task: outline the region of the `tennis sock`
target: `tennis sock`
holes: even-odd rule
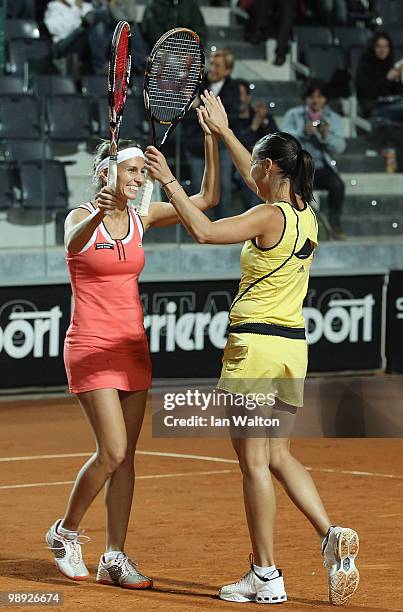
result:
[[[109,552],[105,552],[103,556],[104,558],[104,562],[107,563],[108,563],[118,556],[120,554],[124,554],[123,551],[107,551]]]
[[[254,564],[253,565],[253,570],[258,577],[263,579],[264,578],[272,578],[277,577],[273,574],[278,573],[275,564],[271,566],[263,567],[258,566]]]
[[[78,531],[74,531],[68,530],[62,527],[60,523],[56,530],[58,534],[62,536],[67,539],[74,539],[79,536],[79,532]]]

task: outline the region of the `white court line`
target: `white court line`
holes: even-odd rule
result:
[[[168,478],[189,476],[200,475],[209,475],[226,474],[230,473],[237,472],[237,470],[215,470],[211,471],[201,471],[193,472],[173,473],[163,474],[147,475],[137,476],[135,480],[144,479],[151,479]],[[53,482],[32,483],[24,484],[4,485],[0,486],[0,490],[9,489],[29,488],[40,487],[66,485],[74,484],[75,481],[57,481]]]
[[[233,464],[237,464],[238,460],[216,457],[167,452],[147,451],[138,451],[135,453],[141,455],[179,458],[205,461],[226,463]],[[349,470],[344,470],[332,468],[306,467],[307,471],[316,471],[326,473],[343,474],[347,475],[384,478],[392,479],[403,480],[403,475],[389,474],[365,471]],[[29,461],[47,459],[90,457],[92,453],[69,453],[67,454],[41,455],[8,457],[0,457],[0,462],[25,461]]]

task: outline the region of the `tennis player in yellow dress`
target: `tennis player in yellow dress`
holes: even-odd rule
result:
[[[318,240],[316,217],[311,207],[314,166],[312,158],[290,134],[279,132],[266,136],[257,142],[251,156],[229,128],[225,110],[219,98],[206,91],[203,99],[204,107],[197,110],[211,130],[221,138],[246,183],[264,202],[240,215],[213,222],[191,202],[169,168],[163,155],[154,147],[147,148],[146,168],[152,177],[160,182],[183,223],[197,242],[211,244],[244,243],[241,254],[242,275],[238,293],[231,306],[229,334],[223,357],[223,365],[218,387],[233,394],[260,394],[268,391],[276,396],[275,411],[286,421],[293,421],[298,407],[303,406],[303,390],[307,367],[307,351],[302,306],[307,290],[311,263]],[[236,582],[220,588],[219,598],[234,602],[280,603],[287,600],[282,571],[275,566],[273,540],[276,503],[271,473],[278,479],[293,502],[309,520],[321,539],[324,564],[328,571],[329,599],[335,606],[345,603],[357,589],[359,576],[355,563],[359,545],[357,533],[352,529],[335,526],[329,519],[310,474],[291,453],[289,438],[280,436],[241,437],[235,432],[232,442],[238,457],[243,479],[244,502],[253,552],[250,570]]]

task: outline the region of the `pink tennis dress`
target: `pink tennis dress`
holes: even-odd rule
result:
[[[127,236],[120,240],[112,239],[102,221],[80,253],[74,255],[67,253],[66,258],[70,276],[74,302],[71,322],[66,335],[64,350],[64,358],[70,393],[78,393],[103,388],[113,388],[126,391],[146,390],[151,384],[151,362],[143,321],[143,309],[139,294],[138,279],[144,265],[144,254],[142,246],[143,226],[136,212],[128,207],[129,227]],[[90,212],[95,210],[93,205],[89,202],[81,206]]]

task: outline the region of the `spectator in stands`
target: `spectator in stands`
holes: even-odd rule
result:
[[[356,81],[357,95],[360,102],[361,110],[364,116],[384,118],[403,123],[403,87],[402,83],[403,73],[403,60],[395,61],[393,45],[391,38],[386,32],[378,31],[369,40],[358,65]]]
[[[336,153],[340,154],[344,151],[346,144],[342,134],[341,117],[327,106],[327,97],[325,84],[319,80],[314,79],[307,83],[303,96],[304,105],[290,109],[286,114],[282,123],[281,129],[291,134],[299,140],[304,148],[309,152],[314,160],[316,169],[314,187],[328,191],[329,221],[332,229],[333,237],[340,240],[345,238],[341,223],[341,217],[345,192],[345,186],[335,167],[331,162],[331,155]]]
[[[36,20],[36,11],[35,0],[12,0],[12,2],[7,2],[7,13],[6,11],[7,18],[12,19],[18,18],[31,19]]]
[[[329,27],[338,26],[344,26],[347,24],[348,16],[348,7],[347,0],[315,0],[313,6],[314,14],[321,23]]]
[[[55,47],[55,57],[64,57],[76,53],[84,63],[89,62],[89,69],[97,74],[105,73],[107,62],[107,56],[109,51],[111,36],[110,16],[107,7],[103,6],[95,9],[91,3],[80,0],[51,0],[47,6],[44,17],[46,27],[52,37]]]
[[[235,62],[234,56],[229,50],[222,48],[215,51],[210,55],[208,68],[206,77],[202,85],[201,90],[207,89],[212,91],[215,95],[220,97],[228,112],[229,121],[231,128],[238,118],[240,110],[240,98],[238,82],[231,78]],[[200,136],[197,118],[191,112],[184,123],[184,147],[190,168],[192,184],[198,185],[201,179],[204,165],[203,140]],[[233,215],[231,194],[232,188],[232,178],[233,166],[229,153],[225,147],[220,145],[221,197],[216,218]]]
[[[109,12],[110,18],[110,28],[112,33],[117,23],[122,20],[129,22],[131,28],[132,62],[132,70],[139,74],[143,74],[144,69],[146,65],[148,54],[147,46],[144,40],[139,26],[137,22],[137,13],[136,0],[92,0],[94,7],[97,8],[105,6]]]
[[[240,96],[240,111],[238,116],[233,122],[233,130],[238,139],[250,153],[256,143],[265,135],[279,131],[276,122],[269,112],[267,104],[262,101],[258,101],[252,106],[250,84],[245,80],[238,80]],[[240,187],[244,209],[248,209],[261,202],[256,193],[251,191],[248,187],[238,171],[236,170],[234,175],[235,181]]]
[[[292,28],[297,12],[298,4],[298,0],[254,0],[249,12],[250,18],[247,23],[245,37],[253,43],[259,43],[265,40],[269,37],[275,35],[277,40],[277,44],[274,65],[282,66],[285,62],[288,49],[288,42],[290,38]]]
[[[196,1],[194,0],[150,0],[144,12],[141,28],[144,37],[151,48],[162,35],[167,31],[175,27],[187,27],[197,32],[205,45],[207,30],[203,15]]]

